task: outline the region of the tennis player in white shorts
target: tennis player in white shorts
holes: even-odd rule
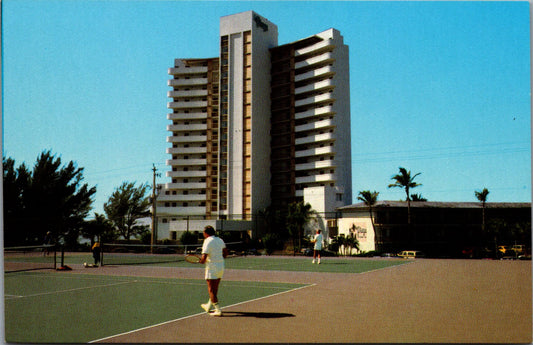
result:
[[[200,262],[205,264],[205,278],[208,286],[208,290],[210,298],[206,304],[202,304],[201,307],[208,313],[213,316],[221,316],[222,314],[219,307],[217,295],[220,282],[224,272],[224,260],[228,253],[226,246],[223,240],[216,236],[214,228],[211,226],[206,226],[204,230],[204,242],[202,248],[202,256]],[[209,313],[212,306],[215,309],[213,313]]]

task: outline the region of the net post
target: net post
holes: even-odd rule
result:
[[[64,247],[65,246],[61,245],[61,267],[64,267]]]

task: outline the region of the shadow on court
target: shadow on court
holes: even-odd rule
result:
[[[223,317],[251,317],[268,319],[279,318],[294,317],[295,315],[293,314],[287,313],[283,313],[261,312],[250,312],[228,311],[224,311],[223,313]]]

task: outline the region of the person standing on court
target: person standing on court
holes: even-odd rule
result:
[[[205,278],[208,286],[209,300],[206,304],[202,304],[201,307],[212,316],[221,316],[222,313],[219,307],[218,299],[217,295],[220,282],[224,272],[224,260],[228,254],[226,246],[223,240],[215,235],[215,229],[211,226],[206,226],[203,233],[204,241],[202,248],[202,256],[199,263],[205,264]],[[214,308],[214,313],[209,313],[212,307]]]
[[[50,246],[52,243],[52,236],[50,231],[47,231],[47,232],[44,238],[43,243],[44,246]],[[49,253],[49,247],[44,247],[43,252],[44,252],[44,256],[47,256]]]
[[[318,229],[314,238],[312,242],[314,243],[313,259],[312,263],[314,264],[315,262],[319,264],[320,264],[321,256],[321,252],[323,244],[323,237],[320,229]]]
[[[95,242],[92,247],[91,249],[94,261],[94,266],[98,266],[99,262],[100,264],[101,249],[100,244],[99,242]]]

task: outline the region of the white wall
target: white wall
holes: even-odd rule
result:
[[[338,226],[339,234],[345,234],[345,236],[348,236],[350,232],[349,230],[353,224],[358,228],[356,235],[359,242],[360,251],[364,252],[373,251],[375,250],[375,234],[370,217],[369,212],[364,212],[360,213],[343,213],[342,218],[338,218]]]

